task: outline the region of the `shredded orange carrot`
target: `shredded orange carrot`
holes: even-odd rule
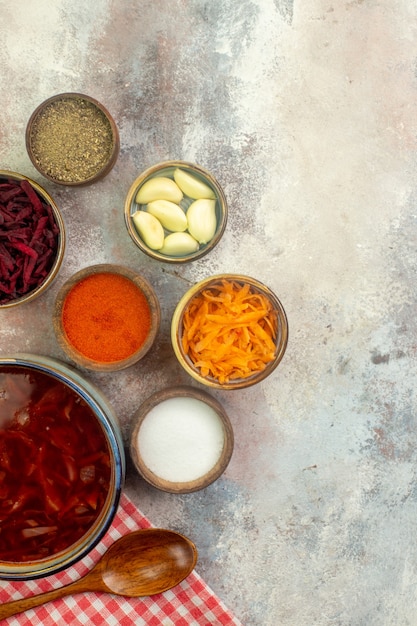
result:
[[[268,362],[274,359],[276,348],[275,341],[277,334],[277,316],[268,297],[254,290],[250,284],[224,280],[217,285],[206,289],[192,299],[184,313],[183,320],[182,348],[203,376],[209,376],[218,380],[221,384],[241,378],[246,378],[265,368]]]

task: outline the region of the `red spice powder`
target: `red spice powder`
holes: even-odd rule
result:
[[[62,322],[68,339],[75,349],[86,357],[99,362],[116,362],[126,359],[139,349],[148,336],[151,324],[151,314],[149,305],[145,295],[132,281],[121,275],[104,272],[91,275],[83,279],[70,290],[65,299],[62,314]]]

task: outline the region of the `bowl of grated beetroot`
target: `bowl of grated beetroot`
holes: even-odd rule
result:
[[[63,260],[65,249],[65,229],[61,212],[50,195],[39,184],[22,174],[6,170],[0,170],[0,309],[16,306],[32,300],[42,294],[51,285],[59,270]]]

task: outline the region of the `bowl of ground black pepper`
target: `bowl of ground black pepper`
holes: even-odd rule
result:
[[[57,184],[71,186],[76,186],[92,184],[106,176],[113,167],[119,154],[120,144],[118,129],[111,115],[102,104],[90,96],[78,93],[63,93],[51,97],[40,104],[30,116],[26,129],[26,146],[28,154],[34,166],[44,177]]]
[[[105,372],[117,371],[132,366],[144,357],[152,347],[160,326],[160,308],[159,301],[152,286],[145,278],[127,267],[111,264],[97,264],[80,270],[66,281],[57,294],[53,317],[54,330],[59,344],[65,353],[77,364],[87,369]]]

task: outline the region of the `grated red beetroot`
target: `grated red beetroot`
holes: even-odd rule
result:
[[[37,193],[27,180],[19,181],[8,180],[0,183],[0,305],[4,304],[28,294],[39,286],[46,278],[54,262],[58,248],[59,230],[51,208]]]

